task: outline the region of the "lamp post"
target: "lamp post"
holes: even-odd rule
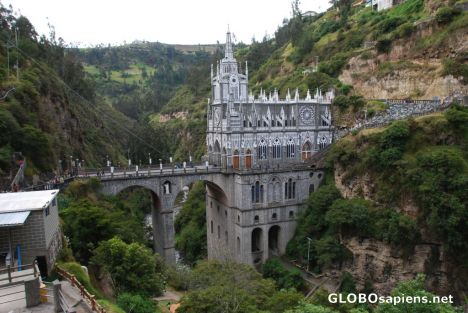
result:
[[[160,168],[161,172],[163,168],[162,159],[159,159]]]
[[[309,271],[310,257],[310,244],[312,240],[310,237],[306,237],[308,241],[308,246],[307,261],[307,272]]]
[[[148,153],[149,164],[150,168],[152,164],[152,160],[151,155],[152,154]]]

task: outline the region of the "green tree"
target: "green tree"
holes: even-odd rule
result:
[[[433,303],[400,303],[396,304],[390,303],[381,303],[377,308],[375,312],[378,313],[402,313],[406,312],[419,313],[455,313],[456,311],[453,306],[449,304]],[[424,285],[425,275],[419,274],[414,280],[402,282],[390,293],[394,297],[418,297],[420,298],[427,297],[427,299],[432,300],[433,294],[425,290]]]
[[[163,292],[165,285],[165,279],[162,259],[158,256],[153,254],[151,250],[137,243],[127,244],[117,237],[115,237],[109,240],[101,242],[94,252],[91,262],[102,270],[110,274],[110,276],[116,288],[117,292],[136,292],[152,296],[159,295]]]

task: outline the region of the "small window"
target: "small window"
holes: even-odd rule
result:
[[[219,224],[217,227],[217,231],[218,239],[220,239],[220,234],[221,232]]]
[[[50,206],[47,206],[45,209],[45,216],[48,216],[50,213]]]
[[[225,217],[227,217],[227,210],[225,210]]]
[[[289,217],[292,218],[294,217],[294,211],[289,211]]]
[[[225,231],[225,243],[228,244],[228,233],[229,232]]]
[[[212,205],[212,201],[210,201],[210,208],[214,207]]]
[[[272,219],[275,220],[277,219],[277,213],[273,213],[272,215]]]
[[[239,224],[240,222],[240,215],[238,215],[237,220]]]
[[[259,223],[259,217],[257,214],[254,218],[254,223]]]
[[[314,184],[310,184],[309,187],[309,194],[313,193],[315,189]]]
[[[55,197],[52,201],[52,206],[55,206],[53,207],[57,206],[57,201]]]
[[[314,176],[314,172],[310,172],[309,176],[312,178]]]
[[[211,234],[213,234],[213,221],[211,220],[210,224]]]
[[[322,176],[322,174],[320,172],[318,175],[319,180]]]
[[[220,206],[218,204],[217,209],[218,214],[220,210]]]

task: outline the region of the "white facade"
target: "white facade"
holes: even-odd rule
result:
[[[313,96],[308,89],[305,97],[301,97],[297,88],[292,96],[289,89],[285,98],[281,100],[276,89],[267,95],[266,91],[261,90],[258,97],[248,93],[248,68],[246,63],[244,73],[239,73],[239,67],[233,53],[230,33],[228,31],[226,40],[225,57],[216,65],[216,73],[211,73],[212,99],[208,106],[207,123],[207,145],[210,164],[214,164],[223,168],[242,170],[261,168],[275,168],[288,164],[301,162],[309,158],[317,151],[324,148],[332,142],[332,128],[330,106],[334,96],[333,91],[324,93],[317,89]]]

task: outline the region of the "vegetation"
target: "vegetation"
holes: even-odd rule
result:
[[[181,306],[177,311],[182,313],[229,312],[238,313],[243,312],[247,313],[264,312],[282,312],[289,307],[295,306],[303,296],[294,291],[277,291],[273,281],[265,279],[250,266],[228,262],[214,261],[202,261],[197,264],[190,276],[190,284],[189,293],[181,299]]]
[[[0,108],[0,130],[2,134],[0,141],[0,176],[16,170],[17,166],[12,160],[13,152],[20,152],[27,160],[27,177],[55,170],[69,172],[72,168],[69,156],[85,161],[88,166],[100,164],[107,154],[114,159],[122,158],[122,147],[128,135],[119,127],[115,128],[115,123],[133,127],[131,122],[112,108],[103,104],[95,94],[92,81],[86,79],[81,65],[73,53],[68,53],[61,39],[57,39],[52,28],[49,39],[44,36],[39,37],[30,21],[24,16],[15,17],[11,10],[0,4],[0,22],[2,26],[0,33],[3,42],[8,45],[9,61],[8,65],[7,49],[0,49],[0,97],[7,95]],[[17,29],[19,35],[18,46],[14,45],[14,29]],[[13,66],[18,63],[18,78]],[[61,159],[61,169],[57,169]],[[106,131],[112,127],[112,132]],[[79,92],[80,97],[73,91]]]
[[[71,247],[77,259],[82,263],[87,264],[100,241],[108,240],[116,236],[118,236],[127,242],[138,242],[144,244],[148,241],[145,236],[142,213],[135,209],[130,208],[120,201],[115,197],[107,197],[97,194],[93,188],[95,181],[91,180],[85,183],[78,181],[73,182],[66,191],[59,196],[60,206],[60,216],[63,221],[63,228],[65,235],[69,238]]]
[[[186,201],[176,218],[174,226],[176,233],[176,248],[181,254],[185,262],[189,264],[193,264],[197,261],[206,257],[207,253],[206,226],[206,219],[205,186],[203,182],[197,182],[194,185]]]
[[[154,313],[161,312],[156,307],[152,300],[145,298],[140,295],[134,295],[126,293],[123,293],[118,296],[117,303],[125,312],[146,313]]]
[[[304,289],[305,283],[301,273],[299,269],[290,270],[286,269],[277,258],[273,258],[266,261],[262,268],[262,272],[264,277],[274,279],[279,289],[288,289],[293,288],[296,290],[300,291]]]
[[[151,250],[137,243],[127,244],[120,239],[116,237],[106,241],[101,242],[94,252],[94,255],[91,260],[92,264],[98,266],[103,271],[109,273],[117,292],[137,292],[146,295],[160,295],[164,289],[165,283],[165,279],[163,273],[163,261],[155,256]]]

